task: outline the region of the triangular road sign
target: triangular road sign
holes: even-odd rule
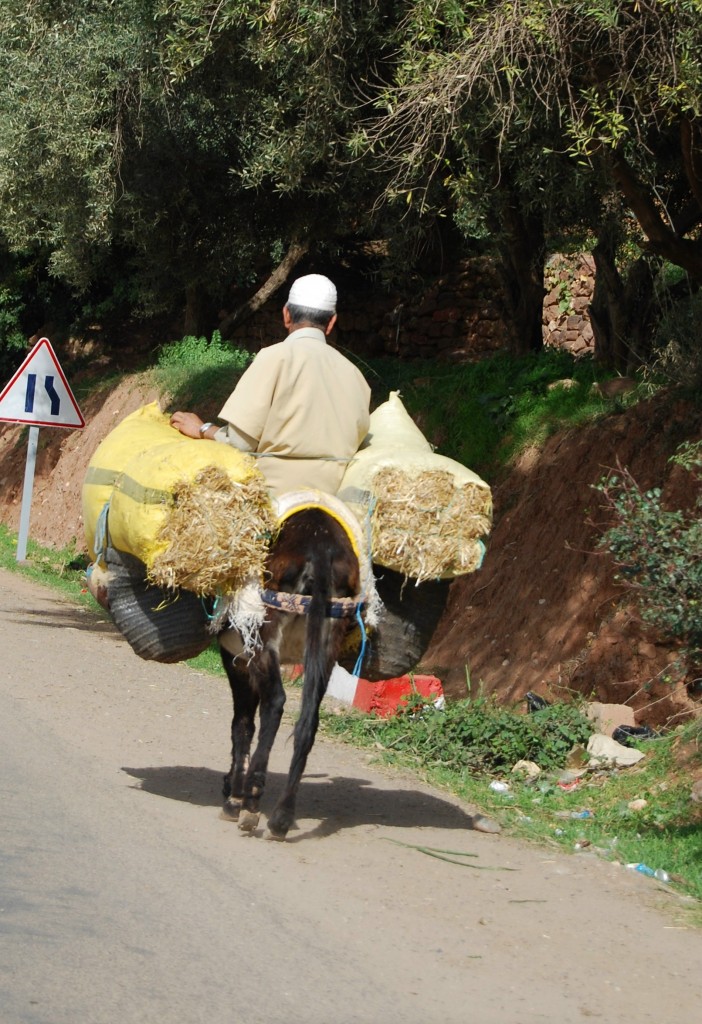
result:
[[[81,428],[85,426],[84,419],[48,339],[41,338],[0,394],[0,421],[60,427]]]

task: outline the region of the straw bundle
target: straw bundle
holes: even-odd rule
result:
[[[338,495],[360,516],[365,516],[369,524],[373,562],[419,581],[447,578],[475,571],[481,564],[485,548],[480,538],[489,533],[492,521],[492,498],[489,486],[475,473],[453,460],[435,453],[404,409],[396,391],[372,415],[369,437],[348,468]]]
[[[148,582],[168,591],[184,588],[202,596],[236,588],[263,570],[269,538],[277,523],[264,478],[252,456],[228,445],[185,437],[170,426],[169,418],[154,402],[129,415],[108,434],[91,459],[83,486],[83,503],[87,545],[92,554],[102,555],[97,528],[107,510],[108,546],[143,563]]]
[[[223,469],[212,466],[200,471],[194,478],[181,480],[172,488],[172,503],[156,538],[159,550],[148,570],[148,580],[161,588],[174,589],[181,587],[201,595],[236,591],[252,578],[261,578],[269,542],[277,523],[263,477],[256,474],[242,483],[234,482]]]
[[[452,475],[447,471],[426,469],[414,473],[398,468],[386,468],[378,471],[373,478],[374,507],[371,516],[371,542],[374,560],[419,581],[472,572],[479,568],[485,550],[478,538],[488,533],[491,525],[491,501],[489,492],[470,483],[458,488]]]

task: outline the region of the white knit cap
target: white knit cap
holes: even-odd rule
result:
[[[337,291],[335,285],[327,277],[317,274],[310,274],[297,279],[293,284],[288,297],[288,303],[297,306],[327,312],[334,314],[336,310]]]

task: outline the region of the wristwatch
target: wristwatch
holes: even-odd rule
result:
[[[207,430],[214,425],[212,422],[207,422],[200,425],[199,432],[201,436],[204,436]]]

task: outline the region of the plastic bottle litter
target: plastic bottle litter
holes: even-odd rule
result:
[[[658,880],[664,882],[670,882],[670,875],[663,869],[654,869],[643,863],[630,863],[626,865],[627,869],[632,870],[650,877],[654,877]]]
[[[626,866],[627,869],[632,870],[650,877],[653,877],[655,873],[654,869],[643,863],[628,863]]]
[[[579,811],[574,811],[570,813],[570,818],[580,820],[589,819],[594,817],[593,811],[586,809]]]
[[[509,787],[507,783],[498,780],[494,780],[490,782],[489,787],[492,791],[500,793],[505,793],[509,792]]]

